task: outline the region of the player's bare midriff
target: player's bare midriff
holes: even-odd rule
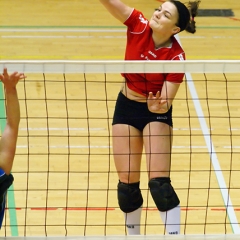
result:
[[[125,81],[122,84],[121,91],[128,99],[140,102],[146,102],[147,99],[146,96],[140,94],[134,91],[129,88],[128,87]]]

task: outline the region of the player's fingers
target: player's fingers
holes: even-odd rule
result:
[[[13,72],[10,76],[10,78],[14,78],[18,77],[18,72]]]
[[[25,79],[27,77],[23,74],[25,73],[20,73],[19,75],[18,73],[17,79],[20,80]]]
[[[23,73],[21,73],[20,78],[21,79],[27,78],[26,77],[24,73]]]
[[[17,79],[19,79],[17,80],[24,78],[24,74],[22,73],[15,72],[11,74],[10,77],[10,78],[14,79],[12,78]]]
[[[4,68],[3,73],[4,76],[8,76],[8,73],[7,68]]]
[[[157,91],[156,96],[156,98],[161,98],[160,93],[160,91]]]
[[[18,73],[18,71],[15,75],[16,78],[20,78],[25,74],[21,73]]]
[[[151,92],[149,92],[148,99],[152,99],[153,97],[153,93]]]

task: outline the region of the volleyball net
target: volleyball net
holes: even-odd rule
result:
[[[240,172],[240,113],[239,109],[240,97],[240,61],[200,61],[188,60],[183,62],[179,61],[108,61],[0,61],[0,69],[7,67],[9,72],[17,71],[24,72],[28,77],[17,85],[21,111],[21,118],[17,150],[12,172],[16,180],[8,192],[7,210],[0,236],[75,236],[100,236],[126,235],[124,219],[117,202],[117,187],[118,179],[113,159],[111,139],[111,124],[116,98],[123,80],[120,73],[185,73],[185,79],[181,85],[173,104],[173,144],[171,168],[172,183],[181,201],[181,235],[177,239],[185,239],[192,234],[231,234],[230,239],[234,239],[235,234],[239,234],[240,208],[239,192],[240,188],[239,176]],[[164,227],[156,207],[149,193],[144,154],[141,169],[141,188],[144,200],[141,221],[141,232],[143,236],[164,235]],[[4,92],[1,88],[1,126],[6,120],[4,108]],[[170,235],[163,239],[172,239]]]

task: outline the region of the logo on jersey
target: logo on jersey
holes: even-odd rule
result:
[[[151,51],[149,51],[147,52],[155,58],[157,57],[156,54],[155,54]]]
[[[148,20],[147,20],[143,18],[142,14],[140,14],[139,17],[140,22],[143,22],[141,23],[147,24]]]
[[[157,58],[157,55],[155,54],[150,50],[149,49],[148,54],[154,57],[155,58]],[[150,60],[148,56],[146,56],[143,54],[141,54],[140,57],[145,59],[146,60]]]
[[[167,120],[168,119],[167,116],[158,116],[155,118],[159,120],[162,119],[163,120]]]
[[[179,54],[179,56],[178,54],[179,60],[183,61],[184,59],[183,54]]]

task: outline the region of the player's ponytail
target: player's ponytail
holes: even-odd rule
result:
[[[196,31],[195,19],[194,19],[197,14],[198,7],[200,3],[200,0],[193,1],[189,1],[187,5],[186,5],[181,2],[177,0],[167,0],[172,3],[176,6],[178,13],[179,16],[177,25],[180,29],[180,32],[184,30],[185,30],[191,33],[195,33]]]
[[[200,0],[196,1],[189,1],[188,6],[188,7],[190,14],[190,19],[189,23],[186,28],[185,30],[188,32],[193,33],[197,32],[196,31],[196,26],[195,17],[197,16],[199,4],[200,4]]]

